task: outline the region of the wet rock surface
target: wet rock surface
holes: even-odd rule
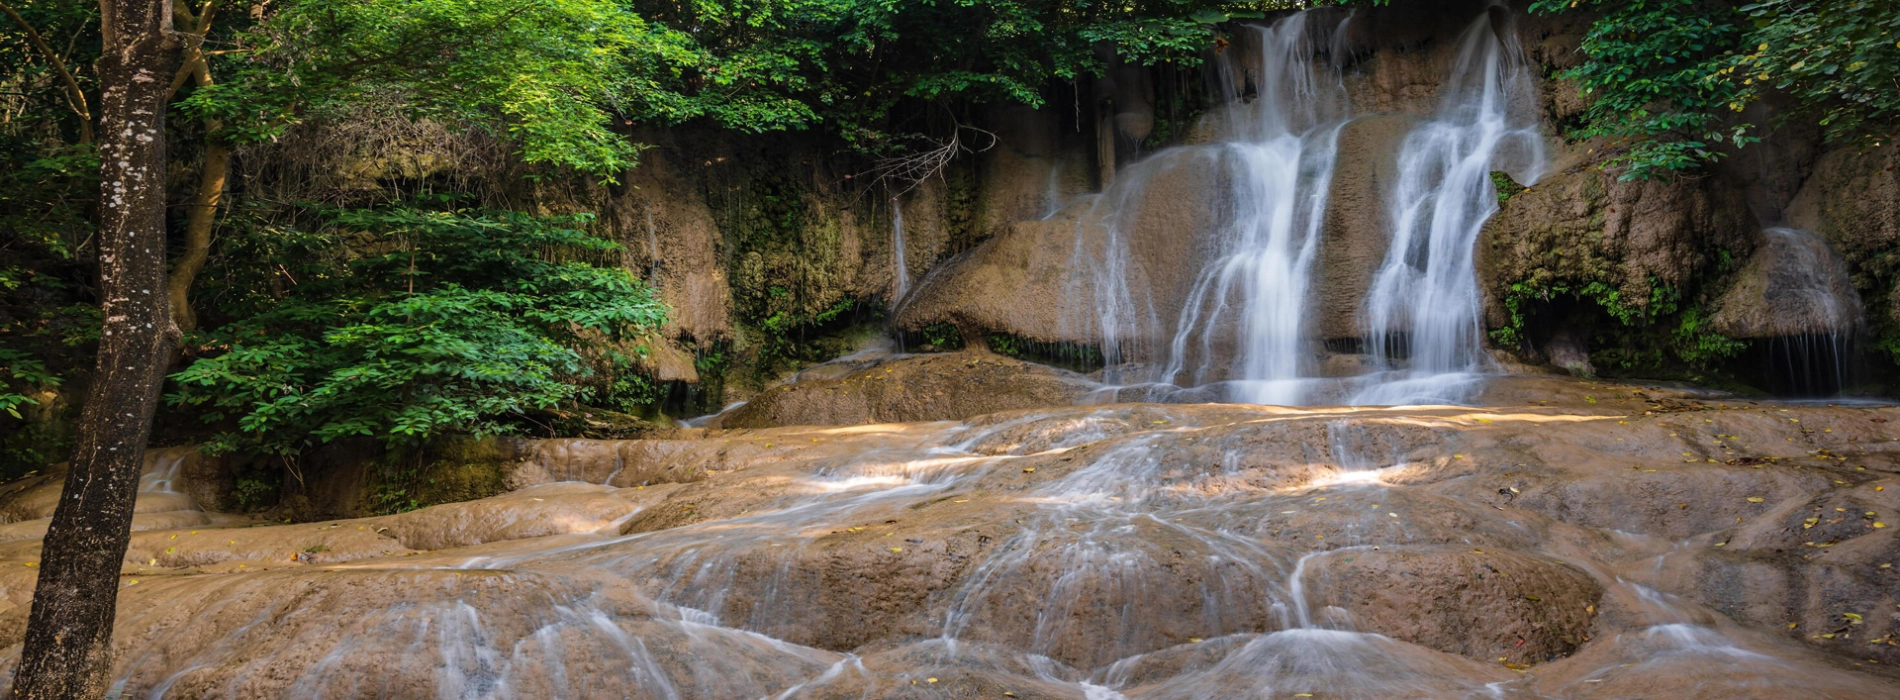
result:
[[[849,425],[877,423],[957,420],[1006,410],[1070,405],[1097,387],[1078,375],[989,353],[975,351],[910,357],[887,362],[831,379],[808,380],[785,384],[768,390],[737,409],[716,419],[712,425],[724,428],[755,428],[785,425]]]
[[[288,524],[199,511],[156,451],[122,580],[115,674],[124,697],[780,697],[1055,698],[1366,697],[1884,697],[1899,692],[1900,546],[1889,523],[1900,510],[1900,408],[1757,403],[1662,389],[1551,378],[1496,378],[1482,395],[1487,407],[1325,408],[1127,404],[1016,410],[942,422],[676,431],[662,440],[529,442],[520,458],[553,480],[499,496],[375,518]],[[0,540],[0,638],[13,641],[3,667],[16,660],[39,554],[34,518],[50,500],[37,476],[4,486],[11,538]]]

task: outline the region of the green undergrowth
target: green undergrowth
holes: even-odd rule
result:
[[[1057,367],[1083,373],[1088,373],[1103,369],[1104,359],[1099,349],[1091,346],[1065,342],[1040,342],[1005,333],[991,333],[984,338],[991,351],[1020,360]]]
[[[1631,378],[1678,379],[1714,386],[1740,385],[1733,363],[1749,348],[1746,342],[1719,334],[1707,327],[1714,286],[1693,279],[1686,290],[1663,285],[1651,278],[1647,297],[1629,300],[1619,288],[1600,281],[1579,282],[1563,280],[1541,284],[1518,282],[1510,285],[1503,301],[1508,318],[1506,325],[1489,331],[1490,339],[1499,347],[1521,349],[1555,332],[1560,324],[1587,328],[1591,363],[1605,376]],[[1719,276],[1731,273],[1733,265],[1725,254],[1711,274]]]

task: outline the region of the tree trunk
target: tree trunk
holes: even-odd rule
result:
[[[167,281],[167,292],[174,322],[182,332],[196,329],[196,317],[190,302],[190,289],[208,257],[215,218],[226,184],[230,153],[223,140],[221,120],[207,120],[198,189],[193,196],[185,231],[185,246]],[[173,81],[172,92],[182,86],[184,76],[189,75],[200,88],[214,84],[207,57],[203,51],[203,43],[213,22],[216,6],[214,0],[206,0],[198,15],[192,15],[187,6],[181,3],[173,8],[174,20],[183,35],[193,39],[186,48],[178,79]]]
[[[102,331],[95,373],[80,419],[66,483],[44,540],[39,575],[12,698],[98,698],[106,692],[111,664],[111,637],[121,565],[127,547],[142,459],[164,375],[177,339],[165,296],[165,97],[178,60],[178,42],[171,32],[169,0],[101,0],[103,51],[97,66],[100,83],[101,225],[99,244]]]
[[[229,160],[229,150],[224,144],[213,141],[204,145],[199,186],[193,197],[185,231],[185,246],[167,281],[167,291],[172,315],[181,332],[196,329],[196,318],[190,302],[190,289],[207,260],[211,244],[211,234],[226,182]],[[217,138],[214,133],[207,138]]]

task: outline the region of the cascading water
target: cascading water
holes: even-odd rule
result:
[[[892,214],[893,258],[893,291],[891,304],[894,309],[902,301],[910,286],[903,215],[901,201],[894,196],[891,200]]]
[[[1349,107],[1333,44],[1347,21],[1331,26],[1309,22],[1312,15],[1302,12],[1265,27],[1249,27],[1258,46],[1253,54],[1233,50],[1218,61],[1218,81],[1227,105],[1216,115],[1223,140],[1218,144],[1175,149],[1129,168],[1080,226],[1102,225],[1105,235],[1101,260],[1088,259],[1089,249],[1078,234],[1078,269],[1086,269],[1095,292],[1094,319],[1109,365],[1135,368],[1106,372],[1110,384],[1146,385],[1148,398],[1160,398],[1177,387],[1225,382],[1219,397],[1255,403],[1299,404],[1308,356],[1306,326],[1307,294],[1336,153],[1337,136]],[[1185,246],[1205,255],[1177,313],[1165,316],[1150,291],[1130,288],[1130,230],[1140,219],[1145,190],[1163,178],[1204,171],[1216,172],[1222,192],[1211,224]],[[1165,348],[1144,340],[1166,338]]]
[[[1769,261],[1763,293],[1764,312],[1781,318],[1769,325],[1781,334],[1755,341],[1754,353],[1763,359],[1767,388],[1777,395],[1807,397],[1837,396],[1848,384],[1853,335],[1860,324],[1860,305],[1844,264],[1821,237],[1809,231],[1775,226],[1764,230]]]
[[[1375,365],[1385,369],[1351,399],[1356,404],[1460,403],[1467,400],[1485,363],[1482,343],[1481,302],[1474,265],[1477,236],[1486,220],[1499,209],[1491,173],[1502,170],[1519,183],[1532,184],[1545,166],[1535,118],[1523,110],[1535,86],[1502,6],[1495,6],[1465,31],[1454,70],[1444,87],[1437,117],[1420,125],[1405,139],[1399,158],[1399,179],[1390,200],[1393,234],[1386,258],[1374,279],[1366,301],[1366,324]]]

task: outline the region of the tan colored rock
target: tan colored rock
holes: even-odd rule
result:
[[[1861,293],[1870,306],[1869,313],[1885,312],[1895,322],[1900,324],[1900,279],[1885,277],[1891,288],[1883,289],[1867,284],[1883,278],[1869,266],[1900,246],[1900,145],[1891,144],[1862,151],[1857,145],[1846,145],[1826,153],[1814,165],[1814,170],[1788,208],[1786,218],[1790,225],[1819,234],[1844,258],[1849,271],[1862,281]]]
[[[1325,339],[1362,337],[1363,302],[1373,279],[1385,259],[1390,244],[1392,223],[1386,204],[1398,176],[1397,156],[1408,132],[1420,121],[1414,116],[1398,114],[1379,114],[1360,117],[1347,124],[1339,133],[1337,162],[1329,193],[1329,201],[1313,280],[1318,334]]]
[[[1771,229],[1764,232],[1765,242],[1738,274],[1718,303],[1709,324],[1712,330],[1732,338],[1759,338],[1813,334],[1851,335],[1860,324],[1860,304],[1844,264],[1823,239],[1809,232],[1789,229]]]
[[[919,356],[893,361],[838,378],[796,382],[766,391],[743,406],[717,420],[717,428],[750,428],[786,425],[842,425],[960,419],[998,411],[1071,405],[1094,388],[1090,382],[1070,373],[981,351]]]
[[[1004,332],[1035,341],[1099,345],[1098,307],[1106,302],[1130,307],[1122,334],[1133,357],[1141,357],[1171,339],[1177,315],[1209,255],[1209,237],[1195,233],[1209,230],[1218,218],[1226,164],[1219,147],[1192,147],[1166,150],[1123,170],[1109,192],[1074,202],[1052,219],[1017,223],[998,236],[946,263],[923,280],[894,322],[898,327],[912,330],[939,323],[956,324],[969,339],[987,332]],[[1115,275],[1127,295],[1099,288],[1103,265],[1110,258],[1121,261]]]
[[[1384,547],[1336,551],[1309,564],[1306,583],[1314,591],[1309,601],[1320,617],[1328,607],[1346,612],[1355,627],[1448,653],[1478,659],[1505,658],[1517,663],[1533,663],[1568,656],[1588,638],[1603,590],[1586,572],[1546,557],[1478,548]]]
[[[1623,181],[1587,165],[1572,165],[1546,175],[1532,187],[1511,197],[1485,226],[1478,242],[1478,269],[1481,287],[1487,296],[1487,319],[1494,326],[1505,322],[1502,300],[1514,282],[1536,289],[1561,281],[1570,283],[1601,282],[1619,290],[1623,303],[1647,307],[1653,288],[1685,286],[1695,273],[1711,264],[1718,249],[1739,257],[1754,253],[1758,229],[1739,192],[1714,185],[1712,180]]]
[[[732,304],[725,266],[718,252],[722,235],[711,209],[686,174],[698,164],[680,161],[675,148],[651,148],[642,154],[640,165],[626,173],[627,186],[623,195],[610,201],[604,217],[616,232],[632,264],[628,266],[655,287],[671,310],[664,332],[669,337],[705,345],[732,338]]]

